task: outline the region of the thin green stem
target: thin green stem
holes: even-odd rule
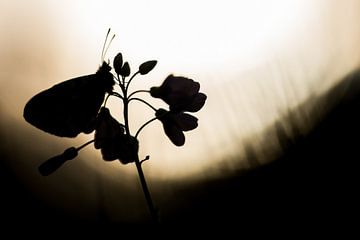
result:
[[[153,118],[149,120],[140,127],[137,131],[135,135],[135,138],[137,138],[142,129],[146,126],[158,118],[156,117]]]
[[[134,94],[143,92],[150,93],[150,91],[148,90],[138,90],[133,92],[127,97],[131,98]]]
[[[144,100],[139,98],[130,98],[128,102],[133,101],[131,100],[136,100],[141,102],[145,104],[151,108],[155,111],[157,111],[157,109],[150,104]]]

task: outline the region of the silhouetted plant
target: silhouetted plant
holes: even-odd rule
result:
[[[35,127],[52,134],[63,137],[75,137],[80,133],[90,133],[95,131],[94,139],[77,148],[71,147],[65,150],[63,154],[54,157],[40,165],[39,170],[42,175],[46,176],[51,174],[67,161],[75,158],[80,150],[89,144],[94,143],[94,147],[101,150],[102,158],[106,161],[119,160],[122,164],[135,163],[147,203],[153,220],[158,221],[157,214],[150,195],[142,169],[142,163],[149,159],[149,155],[140,161],[138,154],[139,147],[138,136],[142,129],[155,120],[161,120],[166,135],[177,147],[185,144],[185,137],[183,131],[189,131],[198,127],[197,118],[185,112],[197,112],[205,105],[206,95],[199,92],[200,84],[188,78],[170,75],[165,80],[160,87],[153,87],[149,90],[139,90],[129,93],[129,86],[137,74],[145,75],[152,71],[157,64],[156,60],[147,61],[141,64],[136,72],[129,78],[131,71],[129,63],[124,61],[121,53],[117,54],[113,61],[114,75],[108,62],[103,61],[105,52],[106,40],[105,41],[102,54],[102,65],[95,74],[74,78],[56,85],[34,96],[26,105],[24,109],[24,118]],[[135,136],[129,129],[129,103],[134,100],[142,102],[154,110],[154,117],[146,122],[136,131]],[[107,100],[111,95],[122,99],[124,123],[118,122],[111,114],[106,105]],[[169,105],[169,110],[156,108],[143,99],[133,96],[141,92],[149,93],[152,97],[159,98]],[[113,85],[119,85],[121,92],[114,91]]]

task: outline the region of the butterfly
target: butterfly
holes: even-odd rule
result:
[[[30,99],[26,104],[24,108],[23,116],[27,122],[40,129],[51,134],[62,137],[75,137],[80,133],[90,133],[95,130],[97,115],[107,93],[111,93],[114,85],[115,84],[110,65],[103,60],[105,53],[108,48],[104,51],[110,29],[109,29],[106,36],[101,56],[103,63],[95,74],[86,75],[71,79],[57,84],[50,88],[39,93]],[[115,36],[115,34],[108,44],[108,47]]]

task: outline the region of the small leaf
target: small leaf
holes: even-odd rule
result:
[[[123,60],[122,55],[123,54],[119,53],[115,56],[113,63],[113,66],[115,70],[116,73],[119,74],[120,74],[123,63]]]
[[[148,61],[143,63],[139,66],[139,73],[142,75],[144,75],[148,73],[156,66],[157,62],[156,60],[150,60],[152,61]]]
[[[119,74],[124,77],[126,77],[130,75],[130,67],[128,63],[129,62],[125,62],[122,68],[121,69]]]

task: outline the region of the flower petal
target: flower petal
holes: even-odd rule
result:
[[[160,87],[153,87],[149,90],[152,97],[160,98],[165,102],[170,105],[171,109],[178,112],[183,111],[193,100],[198,93],[200,88],[200,83],[196,82],[191,79],[183,77],[176,77],[170,74],[165,80]]]
[[[174,144],[177,146],[181,146],[184,145],[185,141],[185,137],[182,131],[175,125],[170,122],[163,121],[163,127],[165,132],[168,137],[172,142]]]
[[[118,159],[121,163],[126,164],[135,161],[137,157],[139,146],[138,141],[135,137],[131,136],[123,135],[119,135],[115,138],[110,140],[105,142],[105,143],[101,148],[101,150],[102,156],[105,161],[112,161]]]
[[[198,119],[195,117],[189,114],[183,113],[181,113],[174,116],[174,119],[176,123],[180,129],[180,130],[185,131],[189,131],[195,129],[198,125]]]
[[[119,147],[117,143],[113,141],[108,141],[103,145],[101,149],[101,153],[103,158],[103,160],[107,161],[111,161],[116,160],[119,156]]]
[[[161,89],[161,87],[151,87],[150,90],[150,95],[155,98],[161,98],[162,94]]]
[[[124,135],[124,129],[123,125],[118,122],[117,120],[112,117],[108,109],[104,107],[102,107],[98,116],[98,120],[95,133],[95,140],[94,145],[96,149],[98,149],[102,148],[105,144],[110,144],[106,142],[112,141],[117,138],[121,135]]]
[[[191,112],[196,112],[200,110],[204,105],[207,98],[207,96],[206,95],[202,93],[198,93],[194,98],[192,102],[187,106],[185,110]]]
[[[138,153],[139,145],[138,141],[135,137],[131,136],[124,136],[124,138],[121,143],[119,147],[119,154],[118,158],[122,164],[126,164],[132,162],[134,162],[138,157]]]
[[[184,94],[188,96],[191,96],[197,93],[199,93],[198,92],[200,88],[200,84],[188,78],[177,76],[169,75],[165,80],[162,86],[164,90],[171,91],[171,93],[175,93]]]

